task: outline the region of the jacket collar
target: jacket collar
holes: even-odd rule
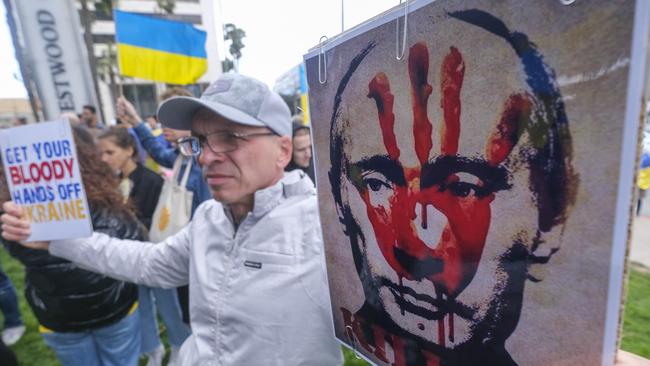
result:
[[[295,170],[290,172],[285,172],[282,178],[275,184],[269,187],[256,191],[254,195],[254,203],[253,210],[250,214],[256,218],[261,218],[286,199],[294,197],[315,195],[316,191],[314,185],[309,177],[302,170]],[[229,208],[224,207],[228,217],[233,221]]]
[[[258,217],[262,217],[280,203],[283,199],[287,199],[298,196],[304,196],[315,195],[316,192],[313,184],[307,175],[301,171],[298,170],[290,172],[285,172],[282,179],[272,186],[257,191],[254,195],[254,204],[252,214]]]

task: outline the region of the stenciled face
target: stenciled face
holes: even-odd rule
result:
[[[293,162],[298,166],[302,168],[308,168],[311,160],[312,154],[312,149],[311,138],[307,130],[306,133],[297,135],[293,139]]]
[[[116,173],[123,171],[127,164],[131,161],[133,152],[132,148],[126,149],[122,148],[116,144],[109,138],[105,138],[103,139],[99,139],[97,145],[101,153],[102,161],[106,162],[112,170]]]
[[[332,161],[332,171],[341,174],[339,211],[353,246],[353,251],[367,306],[376,313],[385,313],[397,327],[430,345],[429,351],[453,348],[472,342],[478,344],[491,338],[500,338],[503,343],[516,326],[530,259],[543,244],[553,255],[559,243],[546,243],[544,233],[558,223],[556,216],[566,205],[563,194],[552,212],[547,210],[548,190],[545,186],[551,179],[540,174],[539,166],[564,166],[561,160],[542,163],[545,157],[535,155],[551,144],[568,145],[551,134],[551,120],[530,89],[531,77],[540,77],[540,84],[551,82],[547,75],[525,75],[521,62],[509,44],[480,30],[486,45],[478,53],[470,36],[459,41],[437,39],[434,53],[426,42],[416,42],[407,51],[404,61],[383,69],[361,68],[351,75],[336,113],[331,148],[340,151],[340,161]],[[372,66],[382,51],[373,50],[365,61]],[[349,309],[341,309],[346,322],[354,322]],[[555,97],[548,105],[561,104],[561,97]],[[381,320],[361,319],[370,324]]]
[[[282,175],[282,170],[288,161],[290,148],[282,148],[281,140],[285,139],[285,145],[289,146],[289,137],[281,137],[274,135],[260,135],[237,140],[238,148],[233,151],[222,153],[215,153],[206,146],[203,146],[199,159],[203,172],[204,177],[213,195],[216,200],[229,205],[241,203],[252,202],[252,197],[256,191],[270,186],[278,181]],[[214,114],[198,112],[193,121],[192,136],[203,137],[214,132],[233,132],[245,134],[272,132],[266,127],[252,127],[234,123]]]

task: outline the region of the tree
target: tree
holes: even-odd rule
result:
[[[224,24],[224,40],[230,41],[229,51],[233,59],[232,61],[228,59],[222,62],[223,70],[225,72],[230,70],[234,68],[235,71],[238,72],[239,59],[242,57],[241,51],[245,46],[243,42],[243,38],[245,38],[246,34],[244,30],[231,23]]]
[[[156,1],[158,8],[167,14],[173,14],[175,7],[175,0],[156,0]]]
[[[95,12],[98,14],[108,15],[106,16],[112,17],[112,12],[114,4],[114,0],[94,0]]]
[[[97,99],[99,113],[101,120],[105,122],[105,117],[101,101],[98,82],[97,67],[97,62],[95,57],[92,37],[91,26],[95,19],[95,18],[89,9],[87,0],[81,0],[81,21],[84,31],[84,41],[86,46],[88,59],[91,71],[91,75],[93,80],[93,85]]]

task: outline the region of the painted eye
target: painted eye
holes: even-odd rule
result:
[[[368,179],[364,179],[364,184],[371,190],[375,192],[378,192],[382,187],[389,188],[390,188],[386,183],[378,179],[370,178]]]
[[[380,173],[375,171],[371,171],[363,175],[362,181],[365,187],[370,190],[374,192],[378,192],[383,189],[392,189],[391,184],[388,180],[384,175]]]
[[[451,194],[457,197],[461,197],[476,196],[480,195],[482,188],[480,184],[480,179],[472,174],[464,172],[459,172],[452,176],[444,188],[449,190]]]
[[[389,207],[389,201],[394,193],[392,183],[382,174],[375,171],[365,173],[362,179],[363,185],[368,192],[371,205],[375,207],[383,206],[384,207]]]
[[[477,186],[473,184],[464,182],[455,182],[448,185],[448,188],[453,195],[459,197],[466,197],[471,194],[476,195]]]

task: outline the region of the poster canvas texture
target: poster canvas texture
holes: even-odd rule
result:
[[[319,47],[306,56],[318,189],[336,337],[376,365],[522,365],[598,365],[602,363],[611,257],[634,19],[634,1],[579,1],[569,7],[557,1],[435,1],[409,13],[407,42],[402,60],[397,60],[395,15],[388,22],[379,17],[354,34],[332,42],[324,51],[327,58],[327,81],[319,82]],[[403,24],[403,10],[398,10],[399,20]]]
[[[12,201],[22,207],[26,217],[31,223],[32,234],[27,241],[52,240],[91,236],[92,226],[85,193],[83,186],[72,132],[68,120],[47,122],[17,127],[0,131],[0,146],[2,153],[2,161],[9,191]]]

